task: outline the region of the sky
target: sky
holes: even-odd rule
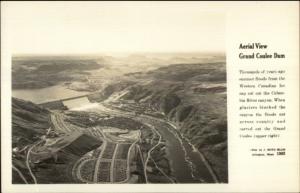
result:
[[[7,39],[14,54],[75,54],[121,52],[224,52],[225,48],[225,15],[222,11],[214,10],[200,2],[179,3],[161,2],[140,2],[138,3],[130,2],[40,2],[5,2],[2,6],[2,22],[4,29],[4,37]]]

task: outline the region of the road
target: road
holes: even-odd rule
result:
[[[31,169],[29,162],[30,158],[30,154],[33,148],[37,145],[44,141],[45,140],[41,140],[35,143],[35,144],[30,147],[27,153],[26,160],[26,165],[33,180],[35,184],[37,184],[37,180]]]
[[[105,134],[101,129],[102,128],[93,127],[89,129],[85,129],[83,132],[94,136],[102,139],[103,141],[102,150],[97,158],[91,158],[83,157],[77,161],[72,170],[72,175],[76,177],[79,181],[87,183],[124,183],[129,180],[130,176],[130,157],[133,149],[140,138],[140,132],[138,138],[133,142],[127,145],[130,147],[124,153],[121,147],[127,144],[121,143],[113,142],[107,138]],[[55,130],[60,132],[67,133],[73,132],[73,131],[82,129],[69,123],[64,121],[65,117],[62,113],[53,112],[51,115],[51,119],[53,126]],[[29,146],[26,157],[26,165],[34,183],[37,184],[38,182],[36,177],[32,171],[30,165],[30,156],[34,148],[45,140],[45,138],[43,138],[31,146]],[[98,175],[103,173],[102,169],[108,169],[100,165],[106,163],[110,163],[109,172],[109,181],[100,181]],[[93,172],[92,180],[86,179],[86,173],[86,169],[85,165],[91,163],[91,161],[95,161],[94,168],[90,171]],[[123,173],[118,171],[118,168],[120,168],[120,164],[124,166],[124,177],[120,177]],[[13,167],[14,170],[17,171],[21,178],[26,182],[26,178],[22,178],[24,177],[17,168]],[[116,159],[117,154],[123,154],[126,153],[126,157]],[[46,134],[49,134],[51,129],[49,128]]]
[[[94,175],[94,176],[93,180],[96,184],[98,180],[98,173],[99,167],[101,160],[101,159],[103,155],[104,150],[105,150],[107,145],[107,141],[104,141],[103,146],[103,148],[97,159],[95,166]]]
[[[116,146],[114,150],[113,155],[111,162],[110,173],[110,182],[114,182],[114,176],[115,162],[116,152],[117,154],[119,144],[116,144]]]
[[[61,132],[66,133],[72,132],[75,131],[80,131],[82,130],[78,127],[65,122],[64,119],[65,118],[63,114],[61,113],[53,112],[51,115],[51,121],[53,124],[55,129]]]
[[[134,120],[152,125],[155,128],[160,128],[157,133],[164,134],[165,137],[166,131],[170,136],[170,134],[181,144],[178,148],[182,149],[184,153],[183,157],[189,168],[190,172],[190,177],[197,181],[199,176],[204,176],[205,180],[202,179],[198,182],[212,182],[217,183],[219,182],[217,177],[209,163],[207,161],[204,155],[197,149],[184,137],[180,133],[174,124],[166,120],[161,119],[142,114],[138,115],[138,116],[131,112],[124,111],[118,107],[116,107],[111,104],[106,103],[102,103],[101,109],[105,111],[106,113],[110,112],[112,114],[116,116],[123,116],[134,119]],[[188,153],[186,148],[189,148],[193,147],[194,154],[198,154],[199,159],[195,160],[195,158],[191,163],[190,150]],[[180,171],[180,165],[173,161],[173,164],[178,165]],[[178,177],[182,177],[180,173],[182,172],[178,171]],[[200,165],[202,171],[199,172]],[[196,170],[198,166],[198,172]],[[195,156],[193,155],[193,159]]]
[[[144,175],[145,177],[146,183],[149,183],[148,178],[147,172],[149,159],[151,158],[151,152],[161,144],[162,137],[156,130],[154,126],[147,124],[146,125],[151,128],[151,130],[155,132],[159,137],[159,139],[156,145],[155,145],[147,152],[147,156],[144,164]],[[153,138],[151,139],[154,139],[154,135]]]
[[[102,146],[102,149],[98,156],[99,157],[83,157],[74,164],[73,171],[73,175],[82,182],[89,183],[124,183],[129,180],[130,176],[130,161],[131,151],[134,146],[138,140],[131,144],[113,143],[105,141]],[[87,164],[91,161],[95,161],[94,169],[90,169],[90,175],[86,176],[87,172],[82,170],[86,170],[85,164]],[[131,145],[126,153],[126,158],[116,157],[123,153],[121,149],[120,151],[122,145]],[[125,175],[125,179],[122,179],[123,173],[119,171],[120,163],[126,164],[125,170],[126,168]],[[91,175],[93,175],[92,180],[86,178]],[[110,166],[105,168],[104,165]]]
[[[20,170],[17,168],[12,164],[13,171],[14,170],[15,170],[21,178],[27,185],[28,183],[26,179]]]
[[[176,159],[172,161],[173,167],[178,168],[177,177],[175,174],[175,178],[180,177],[180,173],[184,170],[187,175],[182,177],[182,179],[187,178],[191,178],[193,183],[199,176],[196,171],[195,162],[192,161],[187,150],[188,146],[192,146],[187,139],[182,136],[175,125],[165,120],[142,114],[136,115],[136,113],[123,110],[115,106],[112,103],[102,102],[95,108],[98,113],[104,112],[104,113],[122,117],[125,117],[133,119],[149,126],[154,135],[151,141],[153,145],[155,136],[158,136],[158,140],[156,144],[150,148],[150,149],[147,153],[147,157],[143,161],[146,183],[149,183],[147,167],[148,168],[149,161],[153,161],[156,168],[168,179],[173,182],[173,180],[160,169],[153,158],[152,159],[151,154],[162,142],[162,137],[166,140],[165,135],[172,135],[168,138],[173,138],[177,140],[177,150],[183,151],[182,155],[183,159],[181,163],[186,164],[186,168],[180,168],[180,162],[177,163],[176,150],[173,150],[174,153],[169,154],[176,154],[170,156]],[[92,183],[113,183],[126,182],[130,177],[130,160],[129,160],[132,149],[138,141],[138,140],[132,143],[127,153],[127,158],[124,160],[115,159],[121,145],[121,143],[111,141],[106,137],[104,132],[99,127],[98,131],[103,141],[105,142],[102,148],[102,151],[96,159]],[[64,115],[55,112],[51,117],[54,127],[58,130],[65,132],[70,132],[79,129],[64,121]],[[202,172],[206,173],[206,180],[199,182],[204,182],[211,181],[218,182],[217,178],[214,172],[204,156],[201,152],[194,148],[199,155],[200,159],[198,159],[205,168],[202,167]],[[126,179],[119,181],[117,180],[116,176],[118,176],[118,167],[122,169],[124,163],[126,163]],[[98,173],[104,173],[107,172],[107,180],[103,181],[99,180]],[[77,174],[81,175],[81,171],[80,170],[84,164],[89,162],[83,162],[77,169],[76,175]],[[113,144],[116,146],[111,150],[109,150],[109,144]],[[186,180],[180,181],[178,182],[189,182],[189,180],[185,181]],[[167,147],[169,153],[171,147]],[[104,165],[110,166],[105,169]],[[95,132],[91,134],[95,136]],[[82,176],[77,177],[82,179]],[[95,131],[95,128],[91,129]],[[31,173],[34,179],[34,175]]]
[[[139,135],[136,141],[130,145],[128,152],[127,159],[127,167],[126,174],[127,178],[123,181],[122,181],[118,183],[123,183],[129,180],[130,176],[130,162],[131,152],[132,148],[134,148],[136,144],[140,139],[140,137],[141,135],[139,131]]]

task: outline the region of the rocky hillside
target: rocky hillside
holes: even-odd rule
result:
[[[39,139],[40,136],[45,134],[47,130],[50,126],[50,112],[33,103],[15,98],[12,98],[12,147],[22,147],[26,145],[31,144],[35,141]]]
[[[205,155],[217,174],[221,182],[227,182],[227,130],[226,85],[226,76],[225,63],[220,62],[216,63],[192,64],[177,64],[164,67],[145,73],[132,73],[127,75],[130,79],[130,81],[123,81],[122,86],[110,85],[109,90],[119,91],[123,89],[127,82],[127,94],[120,98],[126,103],[126,101],[133,101],[141,107],[145,107],[150,108],[154,111],[158,111],[165,115],[166,118],[176,123],[182,134],[198,149]],[[134,80],[134,85],[131,81]]]

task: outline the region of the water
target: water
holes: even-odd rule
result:
[[[161,121],[148,117],[142,116],[146,118],[143,118],[139,121],[147,122],[152,125],[156,127],[157,131],[162,135],[166,142],[166,150],[167,156],[171,162],[171,167],[173,174],[176,178],[178,183],[216,183],[210,172],[203,161],[199,152],[194,150],[192,145],[184,138],[180,135],[179,131],[174,128],[170,125],[162,120]]]
[[[71,90],[67,88],[62,85],[56,85],[50,87],[38,89],[13,89],[12,92],[12,96],[21,99],[33,102],[38,104],[50,101],[53,101],[66,98],[78,96],[86,94],[89,94],[89,92],[82,92]]]
[[[217,182],[215,180],[209,171],[207,167],[204,163],[199,152],[198,151],[194,151],[193,147],[186,139],[182,139],[182,142],[185,149],[189,158],[190,162],[193,163],[193,174],[197,180],[198,179],[204,183],[213,183]]]
[[[195,183],[200,182],[199,180],[195,179],[193,175],[191,166],[187,159],[186,158],[186,153],[182,146],[181,142],[165,127],[161,127],[158,129],[159,131],[166,141],[166,145],[167,155],[171,161],[171,167],[175,177],[179,184],[180,183]]]
[[[209,183],[214,182],[212,178],[200,157],[199,153],[195,152],[190,144],[186,140],[181,137],[177,131],[167,124],[162,121],[158,122],[150,119],[143,118],[143,121],[148,122],[156,127],[158,131],[163,137],[166,141],[166,145],[167,155],[171,161],[171,166],[173,173],[177,179],[178,183]],[[41,103],[67,98],[88,94],[88,92],[80,92],[68,89],[61,85],[57,85],[49,87],[40,89],[21,89],[13,90],[12,93],[13,97],[15,97],[26,100],[31,101],[35,103]],[[96,110],[101,110],[108,113],[111,109],[101,109],[102,105],[98,103],[90,103],[87,97],[78,98],[62,102],[71,110],[89,110],[91,109]]]
[[[171,166],[172,172],[176,179],[177,179],[177,183],[214,183],[215,181],[212,176],[208,169],[203,161],[199,152],[194,150],[192,145],[184,138],[180,135],[179,131],[175,130],[172,126],[162,120],[158,120],[154,118],[142,115],[143,116],[135,117],[134,119],[141,122],[147,123],[154,126],[157,130],[163,137],[166,143],[166,151],[168,159],[171,161]],[[105,112],[110,113],[116,112],[118,110],[114,110],[104,107],[101,103],[96,107],[89,110],[94,111],[101,113]],[[120,111],[116,114],[121,114],[125,116],[132,116],[132,113]]]

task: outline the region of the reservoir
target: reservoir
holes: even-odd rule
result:
[[[153,125],[165,140],[166,146],[166,155],[170,161],[170,166],[173,174],[177,180],[178,183],[213,183],[215,182],[204,162],[199,152],[194,150],[187,140],[181,136],[179,132],[165,121],[147,116],[142,115],[133,119]],[[18,98],[31,101],[35,103],[40,103],[79,96],[87,94],[89,92],[80,92],[69,89],[61,85],[58,85],[40,89],[20,89],[12,91],[12,96]],[[109,114],[117,111],[106,108],[102,108],[102,103],[90,103],[87,97],[80,97],[80,98],[64,101],[63,102],[65,106],[72,110],[96,111]],[[118,114],[132,116],[132,113],[127,113],[123,111],[119,111]]]
[[[53,101],[66,98],[80,96],[80,95],[89,94],[89,92],[81,92],[73,90],[71,90],[66,87],[62,85],[57,85],[53,86],[39,89],[13,89],[12,92],[12,96],[21,99],[25,100],[30,101],[37,104],[46,102],[51,101]]]

